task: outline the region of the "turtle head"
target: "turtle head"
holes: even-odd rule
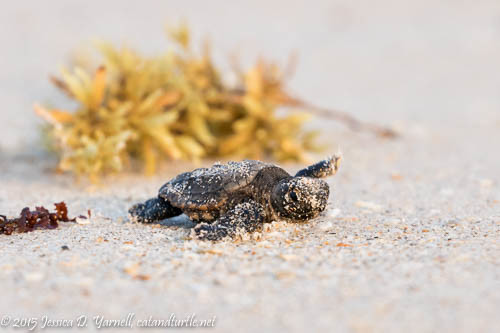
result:
[[[320,179],[307,177],[295,177],[282,180],[275,186],[271,195],[271,203],[274,210],[280,218],[297,221],[310,219],[315,217],[325,209],[328,201],[329,193],[329,186],[325,181]]]

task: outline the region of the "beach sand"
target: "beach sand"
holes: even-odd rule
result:
[[[40,329],[45,317],[54,320],[88,316],[87,329],[97,330],[96,315],[108,319],[124,319],[132,312],[135,329],[143,319],[183,319],[194,313],[197,319],[215,319],[217,331],[437,332],[499,332],[500,296],[500,99],[498,94],[500,61],[500,8],[492,0],[479,9],[474,5],[435,4],[429,0],[375,8],[372,3],[322,2],[292,6],[281,3],[223,4],[191,4],[146,2],[144,6],[132,3],[113,13],[119,2],[93,3],[56,1],[49,3],[13,4],[0,14],[0,37],[8,47],[2,59],[5,72],[0,79],[2,133],[0,156],[0,213],[14,217],[24,207],[66,201],[71,216],[93,212],[88,224],[63,223],[59,229],[0,237],[0,318],[36,318]],[[134,173],[106,178],[101,186],[93,186],[53,172],[56,160],[39,148],[37,125],[31,110],[32,102],[58,99],[45,80],[72,47],[99,33],[119,41],[122,35],[151,51],[163,44],[159,41],[146,43],[143,34],[162,26],[164,17],[174,18],[181,13],[228,51],[235,45],[280,58],[295,46],[300,49],[301,63],[290,87],[319,104],[349,110],[356,116],[392,126],[402,133],[400,139],[386,140],[351,131],[335,123],[316,121],[312,125],[321,127],[331,152],[341,149],[345,158],[338,174],[328,180],[332,190],[328,209],[318,218],[304,224],[277,222],[266,226],[261,234],[243,241],[212,243],[188,239],[190,223],[182,217],[155,225],[133,224],[125,216],[130,205],[155,195],[159,187],[172,176],[198,166],[186,163],[164,166],[159,175],[149,178]],[[224,7],[230,14],[218,19],[218,9]],[[284,164],[291,173],[303,166]],[[266,7],[259,25],[254,19]],[[84,25],[90,19],[95,25]]]

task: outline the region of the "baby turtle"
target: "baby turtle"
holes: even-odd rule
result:
[[[217,240],[227,237],[233,237],[244,232],[253,232],[260,229],[263,223],[281,219],[295,222],[308,220],[315,217],[326,208],[329,195],[329,185],[322,178],[335,174],[339,168],[341,156],[333,156],[299,171],[293,177],[283,169],[275,165],[252,160],[223,164],[217,163],[209,168],[200,168],[190,172],[182,173],[162,186],[157,197],[150,199],[145,202],[134,205],[129,211],[132,220],[145,223],[156,222],[185,213],[196,224],[194,231],[198,239]]]

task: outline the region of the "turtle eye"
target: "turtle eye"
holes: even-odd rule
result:
[[[297,196],[296,192],[292,191],[290,194],[290,196],[293,201],[297,201],[298,200],[298,196]]]

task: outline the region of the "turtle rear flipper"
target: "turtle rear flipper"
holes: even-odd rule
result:
[[[248,200],[236,205],[213,223],[211,224],[201,223],[194,227],[194,233],[198,239],[216,241],[228,237],[233,238],[237,235],[256,231],[261,228],[262,224],[265,220],[265,215],[263,207],[253,200]]]
[[[136,222],[145,223],[149,223],[158,222],[164,219],[180,215],[181,215],[183,211],[178,208],[173,206],[166,200],[157,196],[156,198],[152,198],[143,203],[137,204],[130,208],[128,212],[131,219]]]

